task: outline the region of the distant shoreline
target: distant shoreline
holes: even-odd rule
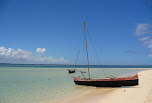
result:
[[[22,64],[8,63],[0,63],[0,67],[52,67],[67,68],[75,68],[73,67],[80,68],[87,68],[87,65],[78,65],[74,66],[76,65],[66,64]],[[152,65],[90,65],[90,68],[152,68]]]

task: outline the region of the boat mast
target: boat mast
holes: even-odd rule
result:
[[[85,38],[86,48],[87,56],[88,68],[88,74],[90,80],[90,76],[89,67],[89,62],[88,51],[87,44],[86,33],[85,24],[85,20],[84,23],[84,28]]]

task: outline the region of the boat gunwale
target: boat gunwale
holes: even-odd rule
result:
[[[119,81],[130,80],[134,80],[138,79],[138,74],[131,76],[127,77],[119,78],[117,78],[103,79],[92,79],[86,78],[82,77],[84,78],[78,77],[74,77],[74,81],[91,81],[89,82],[94,81]]]

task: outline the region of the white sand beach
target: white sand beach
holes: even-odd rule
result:
[[[152,70],[145,70],[147,71],[142,71],[138,73],[139,77],[139,84],[138,86],[126,87],[117,89],[113,91],[97,102],[95,103],[152,103]]]
[[[90,91],[87,91],[87,93],[77,96],[73,96],[70,98],[68,98],[60,100],[49,102],[50,103],[54,103],[58,102],[63,103],[152,103],[152,70],[146,70],[138,73],[139,77],[139,85],[135,86],[128,87],[112,88],[100,88],[92,87],[95,89],[90,89]]]

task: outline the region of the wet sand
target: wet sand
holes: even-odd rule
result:
[[[46,102],[49,103],[152,103],[152,70],[150,67],[149,70],[142,71],[138,73],[139,79],[139,85],[137,86],[124,87],[112,88],[94,87],[92,87],[88,90],[79,94],[80,95],[71,95],[71,97],[63,99],[59,99],[54,101]]]
[[[73,95],[70,97],[64,99],[60,99],[48,102],[46,103],[95,103],[101,100],[102,97],[103,99],[105,95],[108,94],[116,89],[117,88],[104,88],[94,87],[90,87],[90,89],[85,92],[83,92],[78,95]]]

